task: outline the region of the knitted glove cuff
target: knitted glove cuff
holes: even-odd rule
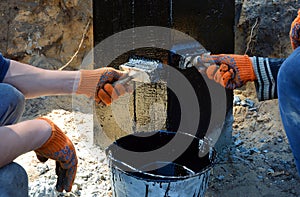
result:
[[[96,71],[98,70],[80,70],[80,79],[79,84],[77,89],[76,94],[84,94],[88,96],[90,98],[94,98],[96,93],[96,89],[99,79],[99,72]]]
[[[67,146],[70,146],[70,149],[75,149],[72,143],[69,139],[61,130],[58,126],[57,126],[50,120],[46,118],[42,117],[38,118],[36,119],[38,119],[46,121],[51,127],[52,129],[52,133],[48,140],[39,148],[34,151],[45,157],[53,159],[57,159],[56,158],[52,158],[53,153],[60,151],[62,149]]]
[[[253,66],[251,60],[248,55],[238,56],[236,58],[234,54],[233,57],[236,63],[238,72],[241,80],[245,83],[248,81],[255,81],[257,78],[253,69]]]
[[[251,60],[253,64],[254,71],[257,77],[256,86],[257,96],[259,101],[267,100],[271,99],[276,98],[277,92],[276,80],[274,79],[273,74],[270,67],[269,58],[257,57],[253,56],[255,57],[251,57]]]

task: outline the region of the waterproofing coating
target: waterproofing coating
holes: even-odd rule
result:
[[[210,173],[216,157],[213,147],[210,152],[202,158],[198,157],[199,139],[188,134],[177,132],[162,131],[147,132],[147,137],[142,133],[126,136],[117,140],[105,150],[109,163],[113,195],[115,197],[188,197],[204,197],[208,184]],[[149,158],[136,158],[131,155],[131,151],[144,152],[156,150],[171,143],[175,136],[180,138],[180,140],[191,140],[191,143],[181,155],[172,161],[168,160],[173,157],[166,156],[166,160],[162,162],[161,154],[156,157]],[[151,166],[153,163],[159,169],[149,170],[145,170],[145,166]],[[159,164],[164,162],[169,164],[159,168]],[[172,150],[176,151],[176,147]]]

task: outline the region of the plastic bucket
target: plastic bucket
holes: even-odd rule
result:
[[[214,149],[210,148],[209,153],[203,157],[198,157],[200,139],[188,134],[179,132],[157,131],[140,133],[123,137],[117,140],[106,149],[106,154],[108,159],[110,171],[113,197],[202,197],[205,195],[211,170],[214,164],[216,153]]]

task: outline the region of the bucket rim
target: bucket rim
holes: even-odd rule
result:
[[[116,145],[116,144],[118,140],[116,140],[116,141],[106,148],[105,151],[107,158],[109,162],[109,167],[117,170],[129,176],[131,176],[141,180],[146,180],[150,181],[154,180],[157,182],[163,181],[164,182],[170,182],[180,180],[189,179],[187,178],[197,177],[202,174],[206,173],[212,169],[215,166],[217,157],[217,152],[215,148],[213,147],[209,147],[209,151],[208,152],[209,158],[208,158],[210,162],[209,165],[205,166],[202,170],[196,173],[183,176],[170,176],[160,175],[149,173],[133,167],[130,165],[113,158],[111,154],[109,154],[109,149],[112,145]],[[164,133],[169,133],[173,134],[178,133],[185,135],[191,136],[197,140],[202,140],[201,138],[191,135],[191,134],[179,131],[175,132],[174,131],[160,130],[156,130],[158,131],[143,132],[139,132],[139,134],[148,133],[146,134],[153,133],[161,132]],[[138,176],[131,172],[124,170],[117,166],[112,164],[112,161],[122,165],[132,170],[136,173],[145,175],[148,177],[153,177],[153,179]],[[129,134],[131,135],[126,135],[129,136],[134,134]],[[161,178],[159,179],[156,178]]]
[[[170,182],[175,181],[182,180],[195,177],[199,177],[199,175],[207,173],[215,166],[215,161],[211,161],[211,163],[203,168],[200,172],[195,173],[191,175],[179,176],[170,176],[158,175],[145,172],[141,171],[142,170],[135,169],[136,171],[134,172],[141,174],[146,175],[149,177],[153,177],[153,179],[149,178],[147,178],[135,175],[134,173],[126,171],[122,169],[115,165],[112,165],[111,168],[115,168],[116,170],[120,171],[125,174],[129,176],[134,177],[137,179],[142,180],[152,181],[155,180],[155,182]],[[213,147],[214,154],[213,152],[215,158],[216,157],[216,153]],[[114,161],[118,162],[117,160],[113,159]],[[156,179],[159,178],[161,179]]]

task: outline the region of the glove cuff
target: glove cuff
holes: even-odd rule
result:
[[[36,119],[47,121],[46,122],[51,126],[52,130],[52,133],[48,140],[39,148],[34,151],[37,153],[37,154],[47,158],[50,158],[55,160],[58,158],[53,158],[54,153],[58,152],[65,148],[66,147],[68,147],[69,150],[71,150],[75,151],[75,149],[72,143],[68,137],[61,131],[61,129],[50,120],[46,118],[42,117]]]
[[[258,79],[257,80],[255,84],[256,86],[257,96],[259,101],[268,100],[272,99],[277,98],[277,86],[276,79],[277,73],[273,73],[271,67],[271,66],[279,68],[282,63],[283,63],[285,59],[278,59],[274,60],[267,58],[254,56],[250,58],[253,64],[254,70]]]
[[[94,98],[95,97],[96,89],[99,79],[99,72],[96,71],[98,70],[80,70],[80,79],[79,84],[77,89],[76,94],[84,94],[88,97],[90,98]]]
[[[248,81],[253,81],[257,80],[257,78],[254,71],[253,67],[252,62],[248,55],[244,55],[242,56],[237,57],[239,58],[234,58],[236,62],[237,67],[240,78],[243,82],[244,84]]]

